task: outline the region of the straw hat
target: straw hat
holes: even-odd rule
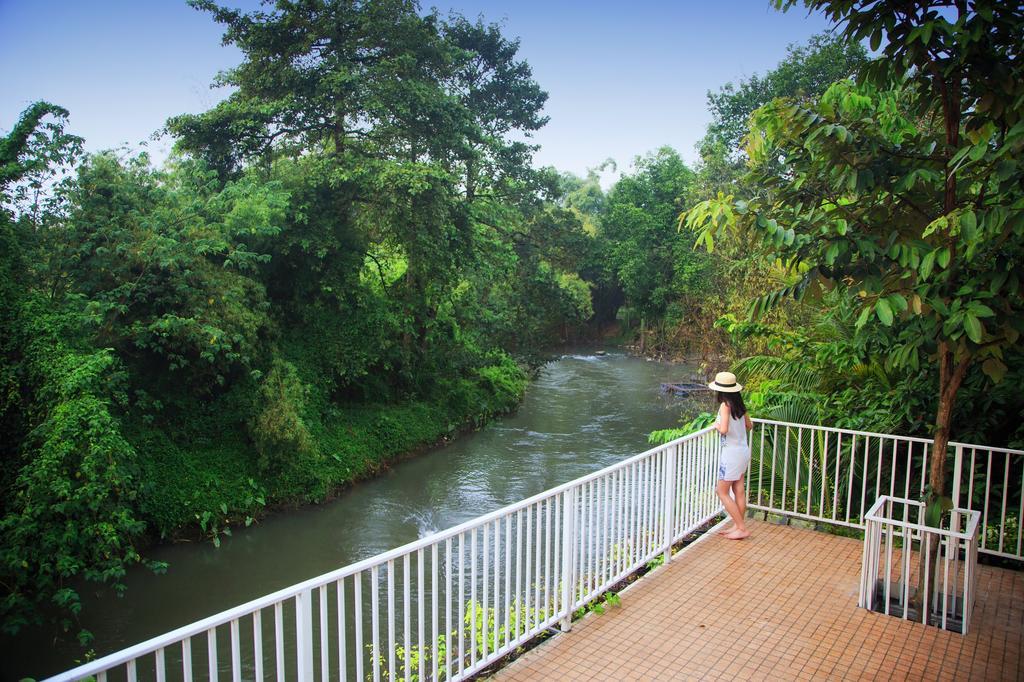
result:
[[[742,390],[743,386],[737,383],[736,376],[730,372],[720,372],[715,375],[715,380],[708,385],[711,390],[728,393],[739,392]]]

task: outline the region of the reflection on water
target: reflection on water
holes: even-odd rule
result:
[[[96,654],[103,655],[289,585],[401,545],[517,501],[647,449],[647,433],[677,424],[681,403],[659,393],[660,383],[677,380],[689,373],[681,366],[647,361],[612,352],[603,354],[569,353],[544,368],[517,412],[454,442],[398,464],[378,478],[358,484],[330,503],[276,514],[249,529],[239,529],[217,549],[207,542],[154,548],[149,557],[170,563],[168,574],[159,577],[142,570],[129,574],[127,597],[119,599],[104,591],[84,595],[86,617],[82,625],[94,633]],[[4,639],[0,671],[5,679],[49,674],[74,665],[81,652],[72,641],[56,641],[37,633],[14,640]]]

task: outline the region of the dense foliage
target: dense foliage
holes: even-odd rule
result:
[[[251,523],[266,505],[323,500],[342,485],[378,471],[388,460],[514,408],[542,351],[592,316],[590,288],[578,275],[586,234],[577,215],[551,202],[556,177],[533,169],[528,134],[543,125],[544,94],[510,41],[494,25],[421,13],[415,3],[387,0],[350,3],[325,0],[242,13],[207,2],[192,3],[225,26],[225,41],[239,46],[244,60],[217,82],[233,92],[212,110],[168,121],[178,152],[161,168],[122,151],[81,156],[81,140],[63,133],[68,111],[43,103],[29,109],[0,145],[1,198],[0,419],[4,428],[0,566],[5,591],[1,615],[7,633],[54,615],[70,628],[83,578],[123,588],[122,578],[151,539],[198,532],[218,543],[233,523]]]
[[[746,181],[760,190],[746,199],[723,194],[690,210],[686,224],[700,230],[707,247],[730,226],[740,225],[759,236],[767,258],[781,262],[794,279],[789,285],[756,300],[753,312],[764,311],[789,294],[799,299],[808,289],[837,287],[858,301],[857,327],[867,336],[888,337],[882,353],[886,370],[910,376],[936,368],[938,389],[934,409],[935,451],[946,452],[958,393],[973,368],[1000,384],[1010,369],[1007,360],[1019,360],[1019,338],[1024,329],[1024,298],[1020,276],[1024,246],[1024,164],[1024,89],[1021,85],[1020,36],[1024,15],[1016,5],[980,2],[955,4],[890,3],[885,6],[823,1],[808,3],[844,23],[850,38],[870,38],[876,47],[888,36],[882,55],[862,70],[859,82],[840,81],[811,103],[779,98],[755,112],[747,146],[750,162]],[[946,485],[945,458],[935,457],[931,464],[930,485],[940,496]],[[1019,427],[1018,420],[991,424],[995,433],[1004,437]]]
[[[388,460],[515,408],[534,369],[552,344],[594,335],[621,339],[645,353],[692,358],[705,369],[732,364],[746,385],[755,416],[1014,446],[1024,446],[1021,263],[1024,246],[1024,132],[1019,3],[807,1],[842,27],[791,49],[776,69],[707,95],[712,119],[692,167],[667,146],[643,155],[606,191],[599,180],[611,159],[582,177],[533,167],[530,134],[544,125],[545,95],[512,41],[493,24],[427,13],[408,0],[282,2],[251,14],[193,0],[219,24],[244,58],[216,81],[231,92],[211,110],[167,121],[177,152],[159,169],[145,156],[113,151],[82,157],[82,141],[63,132],[69,112],[44,102],[32,106],[0,142],[0,439],[2,619],[6,633],[54,615],[71,627],[83,578],[121,587],[125,570],[142,563],[146,542],[196,532],[218,543],[235,523],[252,523],[268,505],[322,500],[353,480],[378,472]],[[934,458],[933,488],[943,489],[942,458]]]

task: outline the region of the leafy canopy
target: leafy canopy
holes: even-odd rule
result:
[[[859,324],[874,319],[886,327],[902,316],[907,322],[901,344],[896,345],[890,361],[915,367],[942,342],[955,349],[957,359],[979,358],[986,373],[997,381],[1004,374],[1003,348],[1016,342],[1024,328],[1020,277],[1024,238],[1022,147],[1024,143],[1021,79],[993,84],[990,76],[1019,66],[1008,36],[1023,26],[1019,10],[978,5],[978,9],[951,23],[935,9],[922,15],[876,5],[870,12],[851,14],[849,30],[855,37],[871,25],[900,39],[886,46],[883,59],[894,69],[914,67],[905,82],[888,88],[893,72],[874,62],[864,83],[837,82],[816,103],[779,99],[755,112],[747,148],[751,160],[748,180],[765,191],[745,202],[726,195],[699,205],[687,214],[687,223],[700,231],[700,241],[711,248],[714,236],[730,225],[739,224],[761,235],[771,257],[778,258],[801,277],[795,285],[758,299],[751,312],[760,313],[783,298],[832,281],[854,282],[862,303]],[[954,70],[963,119],[954,120],[954,136],[944,123],[950,99],[937,86]],[[851,13],[857,3],[816,3]],[[931,29],[908,28],[920,20]]]

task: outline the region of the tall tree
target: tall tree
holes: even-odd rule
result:
[[[817,97],[836,81],[851,77],[867,62],[867,52],[859,42],[849,40],[846,36],[824,33],[812,36],[806,45],[791,44],[787,48],[785,58],[773,69],[763,76],[755,74],[736,85],[728,83],[717,91],[707,93],[708,108],[712,118],[705,137],[700,146],[710,149],[720,144],[731,159],[742,153],[742,141],[748,132],[750,115],[757,109],[780,97],[806,101]]]
[[[536,147],[509,137],[515,132],[528,137],[549,120],[540,114],[548,96],[533,79],[531,67],[524,61],[517,59],[520,41],[504,38],[497,24],[485,24],[482,19],[472,22],[455,14],[443,26],[443,36],[458,49],[449,80],[449,88],[477,125],[470,128],[462,162],[461,176],[467,200],[472,201],[481,190],[502,197],[514,198],[517,191],[531,194],[536,189],[537,179],[530,166],[530,159]]]
[[[97,318],[80,296],[66,300],[36,282],[36,271],[45,266],[52,242],[36,249],[38,240],[46,238],[52,217],[40,210],[43,191],[79,155],[82,140],[65,132],[68,111],[42,101],[28,108],[10,134],[0,139],[0,427],[4,436],[0,443],[0,581],[5,587],[0,604],[0,628],[8,635],[54,611],[66,631],[81,608],[77,587],[83,579],[125,589],[122,579],[128,567],[143,561],[137,550],[144,527],[134,507],[139,486],[135,451],[122,435],[115,405],[124,399],[124,369],[109,349],[96,349],[90,342]],[[78,636],[85,644],[91,636],[83,630]],[[16,220],[10,209],[22,210]]]
[[[1024,301],[1021,278],[1024,243],[1024,84],[1020,36],[1024,30],[1024,13],[1019,3],[894,1],[882,3],[847,0],[809,0],[804,4],[833,18],[850,39],[867,39],[882,53],[863,69],[861,86],[839,82],[817,102],[777,100],[757,112],[748,151],[752,162],[750,180],[765,190],[747,202],[725,197],[698,205],[687,217],[688,224],[703,229],[704,243],[725,226],[738,223],[762,235],[773,256],[783,259],[798,277],[796,284],[759,300],[754,310],[763,310],[787,295],[839,281],[852,285],[863,303],[858,324],[892,325],[902,317],[900,342],[891,350],[890,363],[913,368],[928,359],[940,368],[929,483],[936,497],[946,489],[946,454],[954,403],[969,369],[976,364],[995,382],[1005,374],[1004,352],[1024,334]]]
[[[167,124],[183,149],[199,153],[224,172],[235,171],[240,164],[272,154],[327,149],[341,157],[354,145],[358,153],[381,158],[415,159],[432,151],[445,153],[441,144],[457,139],[466,124],[465,113],[443,94],[438,83],[456,56],[451,46],[440,39],[436,16],[419,17],[417,4],[408,0],[318,0],[300,3],[280,3],[271,11],[246,12],[220,7],[211,0],[191,0],[191,6],[211,13],[217,22],[225,25],[224,43],[237,45],[245,56],[241,65],[220,75],[214,85],[237,90],[207,113],[174,117]]]
[[[663,316],[670,304],[685,295],[695,293],[700,289],[702,267],[707,259],[689,248],[687,236],[679,234],[675,228],[675,218],[679,209],[679,198],[687,194],[694,174],[685,164],[676,151],[668,147],[663,147],[655,152],[636,159],[634,174],[623,176],[608,193],[605,212],[601,221],[600,239],[607,243],[609,261],[627,304],[638,311],[642,321]]]
[[[443,298],[476,256],[475,225],[490,209],[477,207],[477,198],[496,201],[532,199],[544,178],[529,170],[532,147],[512,138],[535,130],[547,120],[539,114],[547,95],[534,82],[528,65],[517,58],[518,42],[505,39],[495,26],[454,17],[445,23],[434,12],[422,17],[417,3],[403,0],[319,0],[301,3],[279,3],[273,10],[249,13],[221,8],[209,0],[192,2],[227,27],[224,40],[243,49],[244,63],[221,76],[217,84],[238,88],[225,101],[204,114],[175,117],[167,124],[182,150],[203,156],[227,178],[245,165],[275,162],[275,169],[285,171],[308,209],[295,214],[283,233],[284,253],[273,256],[271,268],[295,274],[267,284],[273,294],[299,301],[328,299],[332,305],[350,306],[358,286],[358,277],[368,259],[380,273],[389,259],[400,264],[401,275],[385,285],[383,292],[400,307],[398,335],[407,377],[423,357]]]
[[[740,197],[759,193],[759,187],[741,182],[747,157],[742,143],[750,128],[750,116],[758,108],[778,97],[792,98],[797,101],[814,101],[835,81],[852,77],[867,60],[866,50],[861,44],[836,35],[826,33],[811,37],[807,43],[788,45],[784,59],[765,74],[756,74],[735,84],[729,83],[706,96],[711,117],[706,134],[697,144],[699,160],[695,167],[695,177],[683,201],[684,208],[717,197],[720,192]],[[688,318],[688,328],[706,330],[697,337],[706,354],[719,355],[734,352],[759,352],[761,340],[749,337],[741,344],[735,336],[725,337],[718,322],[725,316],[742,315],[742,306],[737,303],[746,300],[767,286],[776,286],[780,275],[773,263],[757,257],[756,250],[748,239],[731,239],[717,245],[716,276],[721,283],[720,296],[700,297]],[[780,311],[771,314],[782,324],[797,311]]]
[[[41,100],[27,108],[7,135],[0,138],[0,426],[5,437],[0,445],[0,461],[5,463],[0,474],[0,484],[5,491],[17,473],[17,466],[6,463],[15,461],[21,437],[27,427],[23,416],[30,398],[21,384],[19,362],[24,352],[20,330],[24,325],[21,312],[33,259],[27,248],[37,237],[31,218],[41,218],[38,209],[40,194],[44,186],[80,156],[83,140],[65,131],[69,112],[62,107]]]

